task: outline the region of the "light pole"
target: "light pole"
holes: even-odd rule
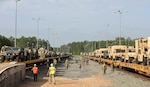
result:
[[[37,21],[37,50],[38,48],[39,43],[38,45],[39,32],[39,21],[42,19],[38,18],[36,19],[34,18],[32,19]]]
[[[115,13],[119,13],[120,17],[120,36],[119,41],[119,45],[121,45],[121,21],[122,23],[121,18],[121,14],[129,11],[123,11],[119,10],[117,11],[112,11]]]
[[[47,45],[47,49],[48,51],[50,47],[49,46],[49,29],[51,28],[48,28],[48,38]]]
[[[106,44],[106,48],[108,48],[108,29],[110,25],[111,24],[106,24],[107,29],[106,30],[106,39],[107,37]]]
[[[16,44],[17,40],[16,42],[17,32],[17,2],[21,0],[16,0],[16,6],[15,19],[15,36],[14,47],[16,47]]]

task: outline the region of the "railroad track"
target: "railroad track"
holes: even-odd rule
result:
[[[136,72],[133,70],[128,68],[124,68],[120,69],[121,68],[115,68],[115,70],[124,72],[125,73],[133,76],[137,78],[141,79],[145,81],[150,81],[150,77],[144,75]]]

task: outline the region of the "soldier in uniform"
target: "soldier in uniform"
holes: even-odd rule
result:
[[[103,74],[106,74],[107,67],[105,63],[105,61],[102,67],[103,71]]]
[[[112,62],[111,65],[111,71],[114,72],[114,62]]]
[[[66,58],[65,64],[66,70],[68,70],[69,64],[68,58],[67,60]]]
[[[56,67],[57,61],[58,60],[54,59],[53,60],[54,67]]]
[[[82,64],[81,59],[78,64],[80,71],[81,71]]]
[[[87,58],[86,61],[86,65],[89,65],[89,58]]]

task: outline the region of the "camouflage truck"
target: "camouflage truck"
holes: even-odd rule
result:
[[[135,51],[137,55],[135,62],[138,64],[141,63],[143,63],[143,65],[150,65],[150,37],[143,39],[139,39],[135,40]]]
[[[38,52],[39,58],[45,58],[45,48],[42,47],[38,49]]]
[[[125,56],[125,60],[123,61],[131,63],[136,59],[136,55],[134,46],[127,46]]]
[[[119,61],[123,62],[125,57],[125,53],[127,46],[123,45],[115,45],[113,46],[109,46],[108,49],[108,53],[109,59],[115,60],[119,60]]]
[[[9,61],[10,60],[14,60],[14,56],[15,58],[14,53],[15,52],[13,52],[11,47],[7,46],[2,46],[0,53],[0,62]]]

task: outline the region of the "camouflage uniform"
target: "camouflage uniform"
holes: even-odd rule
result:
[[[80,60],[78,64],[80,71],[81,71],[82,64]]]
[[[103,74],[106,74],[107,67],[105,63],[104,63],[102,67],[103,71]]]
[[[111,66],[111,71],[114,72],[114,63],[112,61]]]
[[[54,59],[53,60],[54,67],[56,67],[57,61],[58,60]]]
[[[69,64],[68,58],[67,60],[66,58],[65,64],[66,70],[68,70]]]

